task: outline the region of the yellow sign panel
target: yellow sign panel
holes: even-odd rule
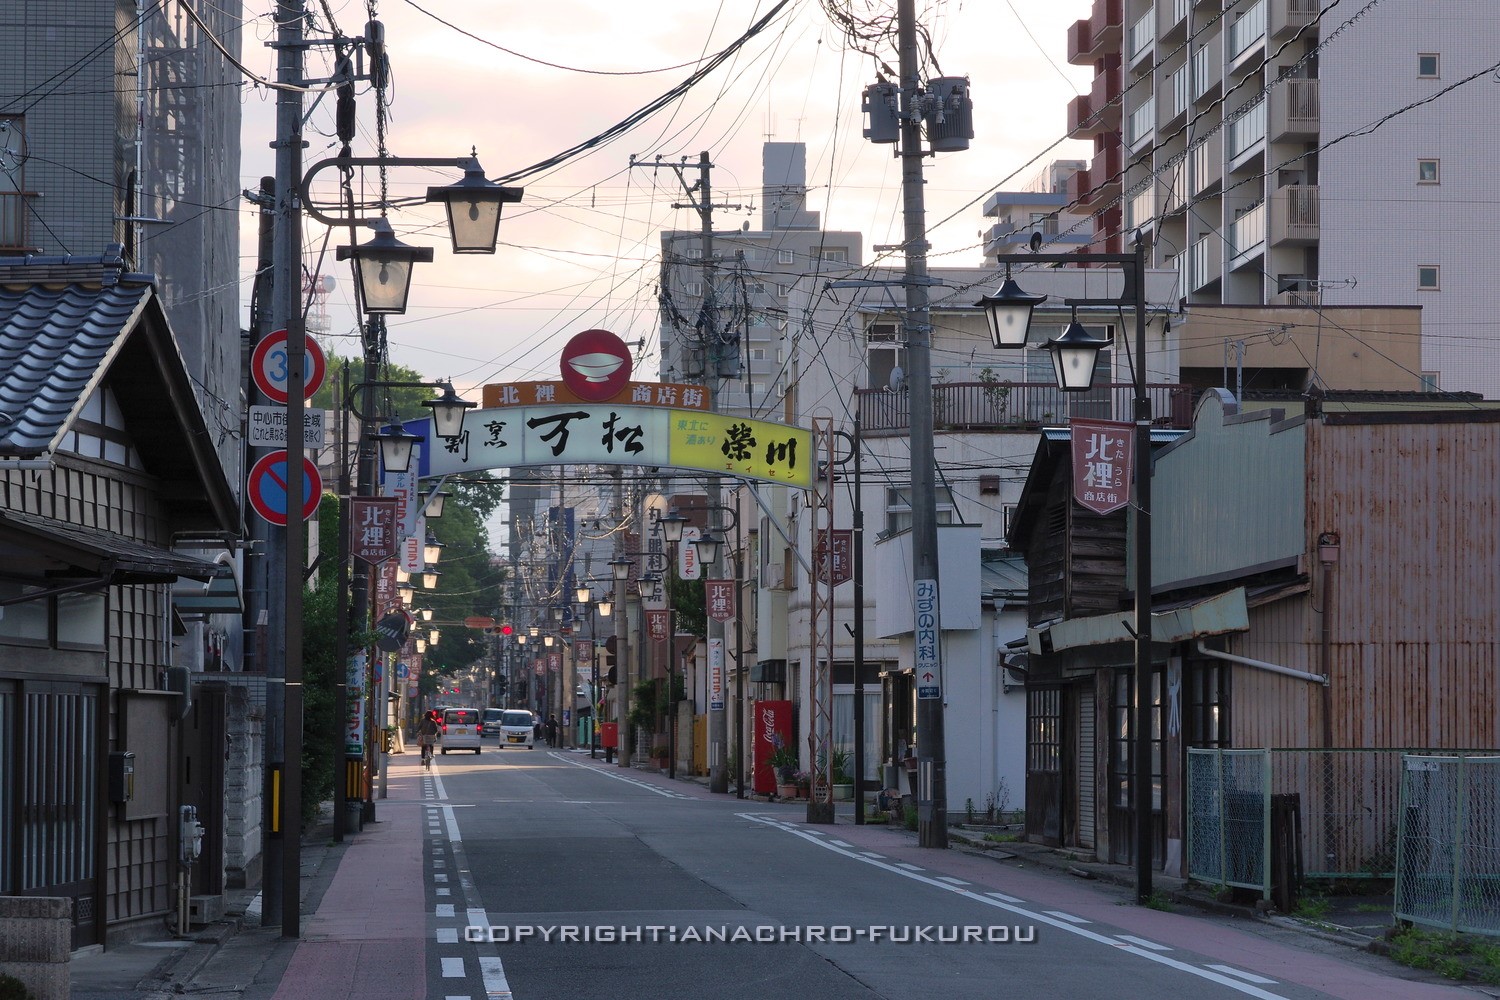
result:
[[[709,412],[699,413],[676,411],[672,413],[669,441],[670,464],[674,467],[721,471],[727,474],[778,482],[809,489],[814,475],[811,431],[785,425]]]

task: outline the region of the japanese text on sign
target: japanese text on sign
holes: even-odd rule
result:
[[[1133,461],[1133,424],[1119,422],[1072,419],[1070,423],[1072,447],[1074,498],[1081,505],[1097,514],[1107,514],[1128,504]]]
[[[939,674],[937,582],[931,579],[915,580],[914,622],[914,664],[918,699],[939,699],[941,695],[941,682]]]
[[[811,485],[813,464],[811,432],[801,428],[704,411],[629,405],[571,403],[556,405],[520,405],[477,410],[467,416],[461,437],[436,444],[421,457],[424,477],[507,467],[560,464],[651,465],[695,469],[807,488]],[[433,441],[430,421],[406,426]]]

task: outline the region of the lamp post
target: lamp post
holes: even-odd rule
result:
[[[669,547],[666,593],[668,618],[667,623],[667,663],[668,745],[669,749],[668,778],[675,778],[677,722],[677,708],[675,694],[675,670],[677,666],[675,597],[674,593],[677,576],[678,549],[688,520],[673,508],[669,514],[658,519],[664,540]]]
[[[1134,441],[1135,461],[1132,511],[1135,606],[1132,745],[1134,794],[1137,902],[1144,905],[1152,894],[1153,839],[1152,832],[1151,704],[1150,679],[1152,666],[1151,622],[1150,465],[1151,404],[1146,388],[1146,324],[1145,277],[1147,242],[1138,231],[1132,254],[1079,253],[1075,254],[1027,254],[1023,259],[1029,264],[1117,264],[1124,270],[1125,288],[1118,299],[1064,299],[1064,304],[1073,307],[1073,318],[1063,335],[1048,342],[1059,388],[1066,392],[1085,392],[1091,387],[1098,353],[1111,342],[1091,336],[1077,321],[1076,307],[1087,305],[1115,306],[1134,305],[1135,325],[1133,373]],[[998,291],[975,304],[985,309],[996,348],[1024,348],[1032,309],[1046,297],[1025,295],[1010,277],[1008,264],[1006,280]]]
[[[620,767],[628,767],[630,763],[630,728],[628,720],[630,698],[632,694],[630,684],[628,618],[626,611],[627,591],[630,572],[635,563],[620,552],[609,564],[613,583],[614,605],[616,612],[614,616],[615,660],[619,693],[616,699],[616,757]]]
[[[719,504],[709,504],[703,509],[714,512],[707,534],[694,541],[700,562],[706,570],[714,566],[724,546],[723,531],[735,531],[733,588],[735,603],[734,613],[735,631],[735,681],[736,727],[733,745],[736,762],[736,797],[744,798],[744,780],[742,747],[743,715],[743,683],[740,665],[742,638],[742,615],[738,603],[740,599],[740,553],[738,512],[732,507]],[[721,705],[716,711],[710,694],[709,714],[710,772],[710,792],[728,792],[728,770],[725,750],[726,730],[721,688]],[[722,651],[722,622],[710,612],[708,619],[710,634],[710,677],[717,668],[719,684],[723,684],[724,672],[727,668]],[[720,526],[718,513],[728,515],[729,524]],[[719,663],[714,663],[716,639],[719,644]]]

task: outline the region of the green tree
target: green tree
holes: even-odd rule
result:
[[[335,625],[337,602],[337,575],[332,561],[326,559],[316,588],[304,590],[303,623],[303,721],[301,806],[304,828],[315,822],[320,804],[332,797],[335,756],[341,754],[342,742],[336,747],[344,728],[335,722],[335,688],[343,668],[335,660]],[[336,544],[339,527],[338,499],[331,494],[324,494],[317,513],[323,544]]]
[[[375,390],[376,402],[369,417],[400,416],[403,420],[428,416],[430,410],[421,403],[436,397],[436,389],[419,388],[380,388]],[[353,387],[363,381],[364,365],[360,359],[330,355],[327,360],[327,378],[312,398],[312,406],[332,411],[338,409],[342,402],[338,397],[341,392],[341,371],[347,364],[349,384]],[[425,382],[432,380],[420,372],[401,365],[386,363],[376,381]],[[355,405],[359,407],[361,400],[356,396]]]

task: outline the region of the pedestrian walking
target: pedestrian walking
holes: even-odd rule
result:
[[[546,735],[546,739],[549,746],[556,747],[557,743],[559,724],[555,714],[551,714],[547,719],[544,727]]]

